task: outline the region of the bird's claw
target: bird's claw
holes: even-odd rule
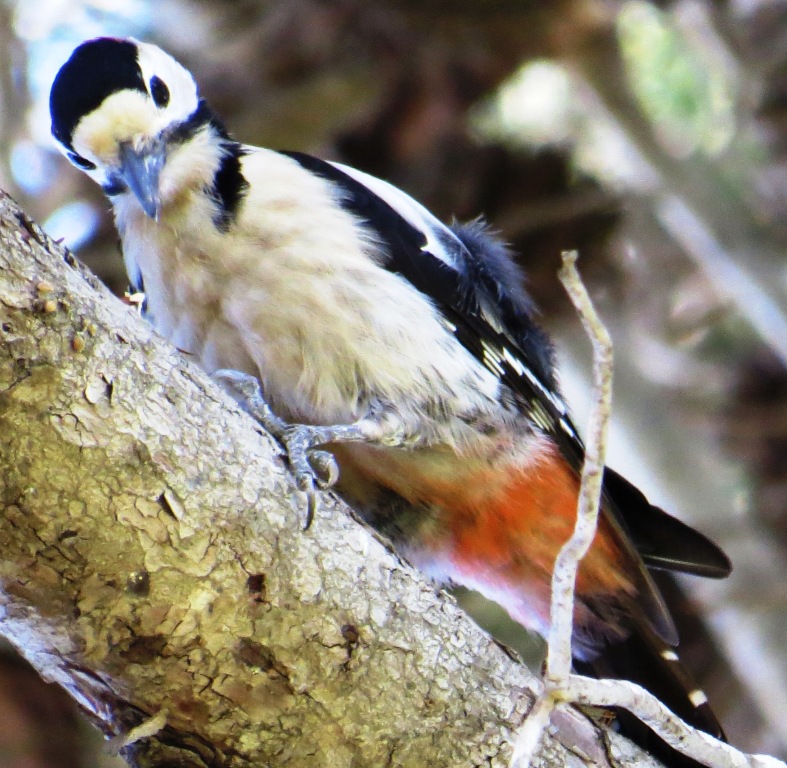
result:
[[[310,465],[316,473],[315,477],[317,482],[322,489],[328,489],[335,485],[339,477],[339,467],[333,454],[327,451],[316,449],[311,449],[308,457]]]
[[[332,453],[314,447],[322,442],[319,428],[306,425],[290,425],[279,439],[286,451],[291,470],[294,474],[297,487],[307,496],[307,513],[304,529],[309,529],[317,510],[318,502],[317,489],[327,489],[335,484],[339,476],[338,465]]]
[[[324,428],[305,425],[295,425],[289,424],[275,415],[263,397],[260,384],[256,377],[236,370],[220,369],[213,376],[227,385],[240,396],[242,404],[251,415],[277,439],[284,449],[299,490],[307,495],[307,513],[305,528],[309,529],[317,508],[316,488],[327,489],[335,484],[339,476],[338,464],[331,452],[315,447],[325,442]]]
[[[339,472],[338,466],[334,457],[330,452],[316,447],[324,442],[321,428],[307,425],[289,425],[280,439],[287,452],[290,465],[300,489],[305,491],[316,485],[323,489],[330,488],[338,480]]]

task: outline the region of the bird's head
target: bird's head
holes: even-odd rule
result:
[[[131,192],[149,218],[158,219],[161,209],[191,184],[203,184],[220,160],[221,143],[209,140],[223,130],[199,95],[192,75],[170,56],[155,46],[131,39],[97,38],[80,44],[57,74],[50,95],[52,132],[61,150],[72,163],[96,180],[110,196]]]

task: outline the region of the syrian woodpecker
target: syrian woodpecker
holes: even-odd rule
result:
[[[338,490],[428,574],[476,589],[502,605],[521,624],[544,634],[548,627],[551,573],[556,553],[574,528],[583,445],[558,390],[549,340],[533,321],[533,310],[508,250],[479,223],[445,226],[403,191],[358,170],[304,154],[244,146],[233,139],[200,95],[191,74],[158,47],[130,39],[98,38],[81,44],[59,71],[51,91],[52,133],[67,158],[99,184],[111,200],[132,287],[146,294],[146,314],[157,329],[212,373],[228,368],[259,379],[274,423],[309,425],[291,431],[290,457],[300,472],[311,451],[325,465],[326,450],[339,466]],[[644,682],[681,717],[715,735],[722,732],[702,693],[687,682],[672,648],[678,640],[674,624],[648,569],[663,569],[712,577],[728,576],[731,564],[717,545],[656,507],[622,477],[607,468],[600,528],[578,575],[573,649],[577,662]],[[636,650],[637,662],[618,672],[627,648]]]

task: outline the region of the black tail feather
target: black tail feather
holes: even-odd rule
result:
[[[650,503],[638,489],[613,470],[606,467],[604,477],[604,490],[612,501],[639,554],[648,568],[687,573],[712,578],[724,578],[730,575],[732,566],[728,557],[716,544],[699,532]]]

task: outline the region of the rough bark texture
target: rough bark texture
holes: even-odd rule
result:
[[[164,710],[167,727],[123,749],[125,757],[137,766],[503,766],[509,754],[508,739],[529,705],[534,678],[327,494],[312,528],[302,531],[303,503],[272,441],[202,373],[110,294],[0,194],[0,499],[0,629],[42,674],[66,688],[107,735],[118,737]],[[562,713],[560,729],[572,752],[549,738],[540,760],[556,766],[604,759],[593,727],[580,716]]]

